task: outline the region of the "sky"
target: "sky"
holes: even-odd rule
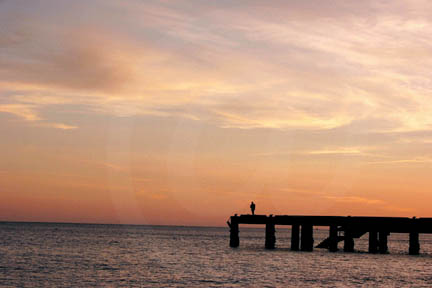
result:
[[[44,1],[0,0],[0,213],[0,221],[31,221],[223,226],[229,215],[249,213],[249,201],[256,202],[256,214],[343,215],[432,217],[432,1],[392,1],[319,0],[259,1],[146,0]]]

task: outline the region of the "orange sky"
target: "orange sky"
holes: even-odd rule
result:
[[[431,170],[432,162],[432,5],[430,1],[330,1],[269,1],[151,1],[33,1],[7,0],[0,3],[0,136],[0,220],[195,225],[223,225],[233,213],[247,213],[251,199],[257,204],[257,213],[282,214],[408,216],[432,216]]]

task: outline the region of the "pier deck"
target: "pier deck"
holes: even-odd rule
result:
[[[276,241],[275,232],[275,225],[287,225],[291,226],[291,250],[312,251],[314,247],[313,230],[313,226],[325,226],[329,227],[329,237],[317,245],[316,248],[325,248],[332,252],[338,251],[338,242],[344,241],[344,251],[349,252],[354,251],[354,239],[359,238],[365,234],[369,233],[369,253],[388,253],[387,238],[390,233],[405,233],[409,234],[409,254],[415,255],[419,253],[420,249],[419,238],[419,233],[432,233],[432,218],[381,217],[337,216],[315,216],[293,215],[236,215],[230,217],[228,224],[230,228],[230,247],[238,247],[240,243],[239,234],[239,224],[261,224],[266,226],[265,247],[268,249],[274,249]]]

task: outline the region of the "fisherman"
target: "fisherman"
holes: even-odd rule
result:
[[[250,210],[251,208],[252,215],[254,215],[255,209],[255,205],[253,201],[252,201],[250,205]]]

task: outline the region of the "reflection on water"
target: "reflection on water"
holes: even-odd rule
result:
[[[421,256],[408,256],[408,234],[390,234],[389,245],[390,255],[372,255],[367,253],[367,235],[356,241],[356,253],[331,253],[325,250],[317,249],[313,252],[289,252],[290,230],[277,228],[277,250],[269,251],[264,249],[264,229],[250,229],[240,226],[240,247],[236,249],[229,248],[229,233],[227,228],[177,227],[111,225],[0,223],[0,285],[5,286],[32,287],[39,286],[77,286],[176,287],[180,286],[195,287],[227,287],[322,286],[326,287],[343,286],[406,286],[429,287],[432,282],[432,237],[428,235],[421,235]],[[314,230],[316,244],[327,236],[327,230]]]

